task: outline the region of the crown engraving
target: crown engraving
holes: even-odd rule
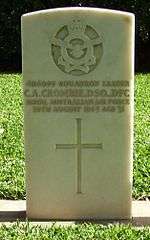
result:
[[[86,26],[83,21],[82,23],[81,20],[77,19],[76,19],[74,20],[68,25],[68,29],[69,33],[80,34],[85,32]]]

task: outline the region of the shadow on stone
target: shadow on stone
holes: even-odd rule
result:
[[[26,217],[26,211],[0,211],[0,222],[13,221],[19,220],[21,221],[25,221]]]

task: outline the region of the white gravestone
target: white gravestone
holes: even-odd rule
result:
[[[134,15],[126,12],[92,8],[64,8],[40,11],[22,15],[23,76],[24,86],[24,110],[25,132],[26,176],[27,196],[27,217],[38,219],[125,219],[131,217],[132,185],[133,126],[134,58]]]

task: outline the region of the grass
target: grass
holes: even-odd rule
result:
[[[24,139],[23,132],[23,115],[22,98],[21,85],[22,78],[20,74],[0,74],[0,135],[0,199],[25,199],[25,171],[24,154],[23,143]],[[150,74],[141,74],[136,76],[135,93],[135,132],[134,155],[134,175],[133,198],[138,199],[145,199],[149,197],[150,189],[150,163],[149,159],[150,153],[150,142],[148,129],[150,125],[150,93]]]
[[[24,240],[28,239],[29,240],[33,239],[40,240],[96,240],[149,240],[150,238],[150,228],[146,227],[141,229],[134,228],[129,225],[125,226],[126,225],[111,225],[105,226],[93,224],[79,224],[74,226],[66,227],[56,227],[54,224],[53,226],[48,228],[49,227],[32,226],[32,225],[28,223],[22,224],[18,222],[18,223],[12,225],[7,227],[8,226],[3,225],[0,229],[0,239],[3,240]]]
[[[133,196],[137,199],[150,198],[150,74],[144,75],[141,74],[136,77],[135,86],[135,120],[134,153],[134,173],[133,192]]]
[[[25,184],[24,177],[25,179],[24,168],[24,160],[23,137],[23,111],[22,107],[21,84],[21,75],[17,74],[2,74],[0,77],[0,120],[0,133],[1,131],[0,140],[0,198],[9,199],[25,199]]]

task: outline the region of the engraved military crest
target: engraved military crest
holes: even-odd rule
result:
[[[52,39],[51,44],[51,49],[53,58],[55,63],[63,72],[77,76],[89,73],[90,72],[95,69],[95,68],[100,61],[102,57],[103,53],[103,47],[102,38],[96,31],[92,26],[86,25],[81,19],[76,19],[69,23],[71,24],[66,25],[59,29]]]

